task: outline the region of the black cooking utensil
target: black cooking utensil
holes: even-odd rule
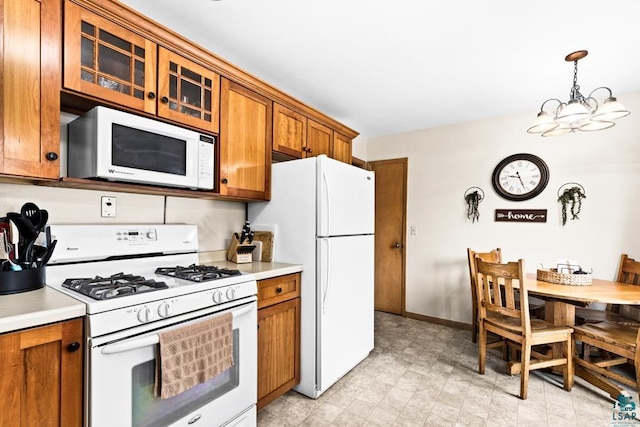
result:
[[[48,212],[45,210],[39,208],[35,203],[31,202],[26,202],[22,207],[20,212],[22,216],[29,219],[34,227],[34,228],[38,235],[44,228],[48,220]]]
[[[6,214],[10,220],[16,225],[20,236],[18,252],[19,252],[20,263],[24,263],[30,265],[32,261],[32,257],[33,245],[38,235],[33,225],[29,219],[22,216],[20,213],[10,212]]]
[[[41,267],[46,266],[52,255],[57,243],[57,240],[53,240],[50,245],[45,249],[47,249],[41,260],[38,263],[38,267]]]

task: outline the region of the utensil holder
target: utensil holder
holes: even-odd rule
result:
[[[240,243],[238,238],[232,235],[230,241],[227,251],[227,260],[236,263],[252,263],[252,253],[256,246],[251,243]]]
[[[0,271],[0,295],[6,295],[36,290],[42,288],[45,284],[46,280],[45,267],[38,267],[40,268],[27,269],[20,271]]]

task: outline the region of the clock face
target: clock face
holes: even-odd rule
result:
[[[493,186],[496,192],[502,197],[508,200],[517,201],[527,200],[536,196],[542,192],[548,183],[549,173],[547,165],[543,160],[536,156],[531,154],[522,153],[512,155],[504,159],[498,164],[494,170],[492,180]]]

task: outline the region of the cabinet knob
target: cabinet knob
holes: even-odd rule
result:
[[[164,95],[161,99],[161,102],[166,104],[167,103],[169,102],[169,98],[165,96]]]
[[[147,95],[149,99],[154,99],[156,98],[156,94],[153,92],[149,92],[148,95]]]
[[[400,248],[401,246],[402,245],[398,242],[396,242],[393,246],[393,248]]]
[[[221,181],[222,184],[226,184],[228,183],[228,179],[227,178],[223,178]]]
[[[277,287],[276,289],[276,293],[278,293],[278,294],[282,292],[282,288],[281,287]]]
[[[76,342],[71,342],[67,347],[68,352],[74,352],[80,349],[80,343]]]
[[[54,161],[58,159],[58,154],[54,152],[48,152],[46,155],[46,159],[52,161]]]

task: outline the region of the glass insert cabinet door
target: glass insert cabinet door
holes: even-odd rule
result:
[[[158,115],[170,119],[194,126],[215,133],[219,133],[219,111],[220,75],[164,48],[160,47],[158,63]]]
[[[157,86],[155,69],[158,45],[67,0],[65,4],[65,33],[63,86],[86,95],[91,95],[133,108],[155,114],[157,104],[155,91]]]

